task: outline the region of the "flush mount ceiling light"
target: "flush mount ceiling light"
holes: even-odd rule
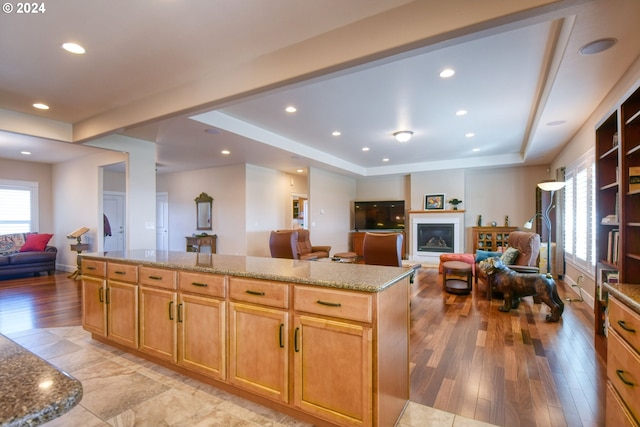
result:
[[[47,105],[43,103],[35,103],[34,102],[33,107],[42,110],[48,110],[50,107]]]
[[[398,131],[394,133],[393,134],[397,141],[402,143],[406,142],[410,140],[413,134],[413,132],[411,131],[405,130],[403,131]]]
[[[287,106],[285,109],[285,111],[289,113],[293,113],[297,111],[296,107],[292,106]]]
[[[617,39],[613,38],[604,38],[602,39],[596,40],[586,44],[578,50],[580,54],[585,55],[590,55],[597,54],[604,51],[609,49],[617,43]]]
[[[445,69],[439,74],[441,78],[447,78],[452,77],[455,73],[454,69],[448,68],[446,69]]]
[[[69,42],[62,44],[62,48],[71,53],[78,54],[78,55],[86,53],[86,50],[80,45],[75,43]]]

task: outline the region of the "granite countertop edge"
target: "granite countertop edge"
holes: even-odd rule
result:
[[[413,269],[406,267],[388,267],[334,262],[325,264],[341,270],[337,277],[321,277],[324,275],[316,275],[312,277],[305,277],[278,273],[259,271],[249,271],[241,269],[225,267],[223,261],[221,266],[194,265],[185,263],[159,259],[144,259],[124,253],[113,254],[105,253],[87,253],[80,256],[84,258],[111,261],[148,267],[175,269],[192,272],[227,275],[237,277],[277,281],[297,284],[374,293],[380,292],[414,273]],[[287,266],[291,263],[299,265],[306,263],[314,263],[308,265],[322,267],[322,263],[318,264],[319,261],[293,260],[253,257],[231,256],[223,256],[221,258],[256,259],[267,264],[280,263]],[[382,274],[376,276],[377,283],[373,284],[361,279],[363,268],[378,269],[371,271],[386,272],[387,280],[377,280]],[[191,257],[196,255],[189,253],[179,253],[183,257]]]
[[[640,284],[628,284],[620,283],[616,284],[604,283],[604,288],[611,294],[627,305],[631,309],[640,315]]]

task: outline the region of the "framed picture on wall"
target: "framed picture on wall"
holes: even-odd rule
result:
[[[445,200],[445,194],[426,194],[425,197],[424,210],[444,210]]]

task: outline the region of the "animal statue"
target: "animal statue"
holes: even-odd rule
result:
[[[564,310],[564,304],[558,294],[556,284],[554,280],[551,276],[546,274],[520,273],[512,270],[501,261],[499,257],[492,257],[480,262],[479,267],[487,274],[489,283],[493,285],[494,289],[498,292],[503,293],[504,302],[503,306],[499,307],[499,311],[506,312],[518,308],[522,297],[529,296],[537,296],[551,309],[551,313],[546,316],[546,321],[551,322],[558,322]]]

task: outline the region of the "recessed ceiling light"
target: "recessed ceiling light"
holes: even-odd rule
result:
[[[440,77],[443,78],[447,78],[452,77],[455,73],[456,72],[452,69],[449,68],[445,69],[440,73]]]
[[[332,132],[332,135],[335,136],[340,136],[341,134],[341,132],[339,131],[336,131]]]
[[[468,112],[465,110],[458,110],[456,113],[457,116],[462,116],[467,114]]]
[[[599,53],[605,51],[612,47],[617,43],[617,39],[613,38],[604,38],[597,40],[593,41],[584,45],[578,50],[580,54],[585,55],[591,55]]]
[[[556,121],[552,121],[547,123],[547,126],[556,126],[561,125],[566,123],[566,121],[564,120],[558,120]]]
[[[289,106],[285,108],[285,111],[289,113],[295,113],[297,111],[296,107],[293,106]]]
[[[62,45],[62,48],[71,53],[78,54],[82,54],[86,53],[86,50],[80,45],[76,43],[68,42]]]
[[[41,110],[48,110],[49,108],[49,106],[43,103],[34,103],[33,106],[34,107]]]
[[[475,148],[471,150],[474,152],[478,152],[481,150],[479,148]]]
[[[389,162],[390,159],[388,158],[383,158],[382,161],[385,162]]]
[[[362,150],[364,152],[366,152],[370,150],[370,148],[368,147],[363,147]]]
[[[470,133],[466,133],[465,136],[465,137],[470,138],[474,137],[475,135],[474,133],[468,132]]]
[[[297,169],[298,174],[299,173],[303,173],[304,171],[304,169]]]
[[[230,151],[225,149],[226,150],[222,150],[221,153],[221,154],[225,155],[229,155],[230,153]]]
[[[31,155],[32,153],[28,151],[21,151],[21,154],[26,155]]]

